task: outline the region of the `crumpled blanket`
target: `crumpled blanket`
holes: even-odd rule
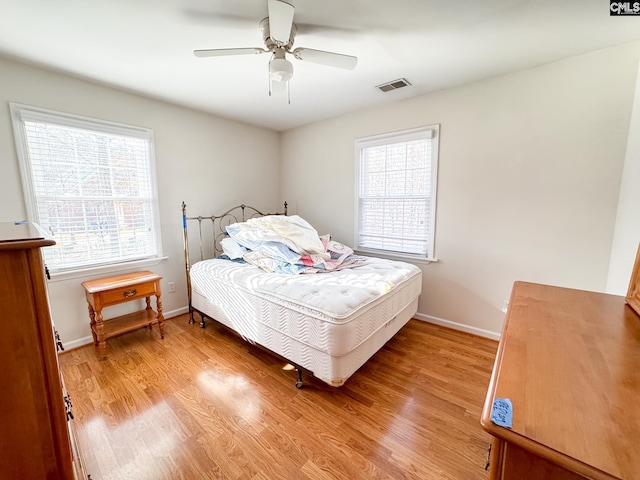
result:
[[[279,215],[272,215],[250,219],[245,222],[235,223],[226,227],[227,234],[239,244],[251,250],[259,250],[271,243],[285,246],[292,251],[298,254],[325,254],[325,248],[316,231],[308,222],[296,215],[289,216]]]
[[[241,258],[248,263],[255,265],[267,272],[292,274],[329,272],[347,268],[354,268],[366,263],[366,257],[354,255],[352,248],[330,239],[330,235],[319,236],[316,230],[300,216],[293,216],[266,216],[227,226],[226,229],[231,239],[225,239],[222,244],[225,255],[233,259]]]

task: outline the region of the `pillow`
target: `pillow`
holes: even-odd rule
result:
[[[233,260],[235,259],[242,258],[247,251],[247,249],[238,244],[236,241],[228,237],[223,239],[220,243],[223,250],[223,253]]]

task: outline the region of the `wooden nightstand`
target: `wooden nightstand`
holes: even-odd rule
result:
[[[103,358],[106,358],[106,340],[110,338],[136,329],[158,323],[161,338],[164,338],[164,333],[160,281],[162,277],[150,271],[137,272],[104,278],[81,283],[85,290],[89,312],[91,329],[95,345],[100,347]],[[103,319],[102,311],[104,307],[115,305],[145,297],[147,309],[107,320]],[[150,299],[150,295],[155,295],[157,312],[152,309]]]

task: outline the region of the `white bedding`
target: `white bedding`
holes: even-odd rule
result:
[[[297,254],[324,254],[325,250],[317,232],[308,222],[297,215],[288,216],[280,215],[272,215],[250,219],[245,222],[236,223],[226,227],[227,233],[237,242],[252,250],[258,250],[265,244],[281,244]]]
[[[329,385],[340,386],[393,336],[415,314],[422,283],[420,269],[408,263],[372,258],[368,258],[367,263],[360,267],[322,274],[294,275],[267,273],[255,266],[218,259],[207,260],[196,263],[190,269],[193,297],[191,306],[234,330],[250,341],[261,345],[309,371]]]

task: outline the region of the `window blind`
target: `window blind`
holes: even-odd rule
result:
[[[65,123],[65,116],[51,119],[51,114],[41,115],[21,112],[20,120],[26,148],[22,168],[30,195],[28,201],[33,219],[49,232],[56,242],[55,246],[43,250],[47,266],[54,272],[156,257],[159,253],[152,157],[152,135],[133,127],[128,136],[126,128],[107,125],[105,129],[99,122],[83,122],[76,117]]]
[[[407,132],[362,140],[358,143],[359,159],[358,234],[357,241],[358,249],[365,250],[369,249],[428,257],[433,257],[434,206],[435,179],[434,128],[417,131]]]

